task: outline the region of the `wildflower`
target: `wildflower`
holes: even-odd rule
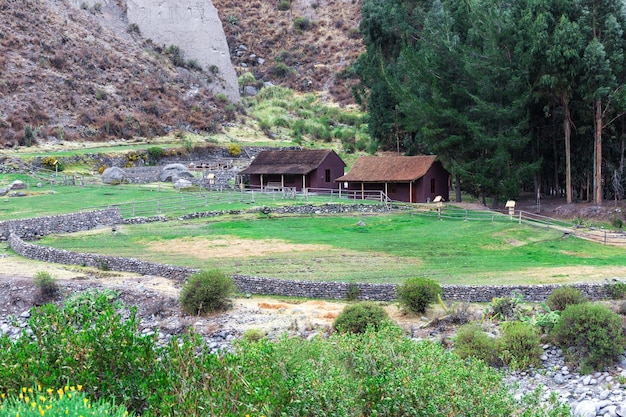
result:
[[[55,391],[51,388],[49,388],[45,391],[50,395]]]
[[[83,386],[79,384],[77,386],[77,390],[80,391],[81,391]]]

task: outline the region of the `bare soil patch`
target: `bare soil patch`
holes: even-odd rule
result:
[[[262,239],[258,240],[246,239],[242,239],[231,236],[222,236],[222,237],[210,239],[202,238],[189,238],[150,242],[147,246],[152,250],[160,252],[187,254],[192,253],[201,258],[247,257],[259,257],[282,253],[321,251],[332,249],[329,245],[297,244],[291,243],[278,239]]]

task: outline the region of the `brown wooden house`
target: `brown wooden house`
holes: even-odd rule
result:
[[[348,173],[336,180],[343,190],[354,191],[354,195],[357,199],[360,191],[363,199],[367,191],[382,191],[392,200],[410,202],[430,202],[440,195],[446,202],[449,198],[449,175],[435,155],[425,156],[387,156],[381,157],[371,156],[359,157]]]
[[[253,161],[248,168],[244,169],[241,174],[250,176],[250,186],[265,189],[284,189],[288,187],[300,191],[306,188],[337,189],[340,185],[334,180],[344,174],[345,163],[333,150],[322,149],[318,150],[274,150],[262,151]]]

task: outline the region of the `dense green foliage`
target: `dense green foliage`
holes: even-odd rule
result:
[[[184,311],[193,315],[204,315],[208,313],[227,309],[230,304],[230,298],[237,290],[231,277],[219,270],[215,269],[197,273],[190,276],[188,280],[183,286],[179,300]]]
[[[505,365],[512,369],[526,369],[530,366],[538,365],[541,352],[539,335],[532,325],[518,321],[509,321],[501,323],[501,336],[497,338],[486,334],[476,323],[470,323],[460,327],[454,338],[454,352],[462,358],[477,358],[493,366]]]
[[[568,286],[562,286],[552,291],[546,300],[546,304],[551,310],[562,311],[570,305],[583,303],[588,301],[587,297],[578,289]]]
[[[364,333],[370,327],[376,330],[389,321],[388,315],[382,306],[373,302],[361,302],[359,303],[347,305],[337,317],[332,325],[334,330],[341,333]]]
[[[504,322],[501,327],[502,331],[502,335],[498,341],[500,356],[505,364],[513,369],[527,369],[530,365],[540,365],[540,356],[543,351],[539,345],[540,341],[539,336],[533,326],[519,321]]]
[[[625,297],[626,295],[626,283],[622,282],[613,282],[608,285],[607,288],[608,295],[613,299],[621,299]]]
[[[562,312],[560,322],[553,328],[552,335],[557,343],[564,348],[575,348],[575,356],[574,361],[581,364],[581,371],[601,370],[605,367],[611,365],[626,348],[626,339],[624,335],[620,316],[604,305],[593,303],[583,303],[569,306]]]
[[[396,294],[398,301],[402,307],[411,312],[419,314],[423,314],[430,305],[437,300],[437,296],[441,294],[442,292],[441,286],[433,280],[426,278],[412,278],[407,280],[396,288]]]
[[[490,365],[497,366],[503,364],[498,354],[498,347],[495,338],[488,335],[483,331],[477,323],[472,322],[462,326],[458,329],[454,337],[454,352],[460,357],[464,359],[470,357],[481,360]]]
[[[57,295],[59,289],[57,281],[49,272],[45,271],[39,271],[34,274],[33,281],[39,290],[41,295],[45,299],[49,299]]]
[[[519,403],[514,400],[499,373],[480,362],[460,359],[437,344],[413,341],[403,336],[399,328],[385,327],[376,332],[369,330],[364,334],[333,335],[308,341],[297,338],[281,338],[273,342],[264,339],[250,343],[241,342],[233,353],[210,354],[203,342],[192,336],[186,336],[162,348],[156,348],[152,337],[138,336],[134,314],[125,320],[104,297],[97,297],[94,305],[83,307],[70,316],[66,308],[48,305],[34,311],[30,321],[33,337],[24,336],[14,343],[6,337],[0,338],[0,392],[16,397],[24,386],[60,386],[81,384],[87,398],[123,405],[145,417],[166,415],[195,417],[260,415],[273,416],[419,416],[474,415],[508,417],[513,415],[558,417],[569,415],[563,406],[551,411],[542,409],[532,397]]]
[[[401,149],[410,154],[435,152],[454,177],[457,185],[473,195],[497,199],[516,197],[522,185],[540,187],[542,191],[566,191],[568,201],[576,197],[593,199],[599,203],[604,198],[622,198],[624,185],[622,165],[624,124],[626,68],[623,51],[626,47],[626,16],[624,3],[607,0],[585,0],[578,2],[564,2],[556,0],[526,1],[458,0],[448,1],[402,0],[363,0],[361,28],[366,51],[355,64],[361,83],[355,89],[357,100],[369,109],[369,132],[382,149]]]

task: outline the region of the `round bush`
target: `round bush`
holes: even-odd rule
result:
[[[401,285],[397,287],[396,292],[397,299],[402,307],[411,312],[420,314],[424,313],[429,306],[436,300],[438,295],[442,293],[442,290],[439,284],[430,279],[424,278],[413,278],[407,280]]]
[[[346,306],[333,323],[332,328],[339,333],[364,333],[368,327],[372,327],[377,330],[385,323],[389,321],[388,313],[379,305],[372,302],[362,302]]]
[[[208,270],[192,275],[182,289],[179,301],[184,311],[193,315],[203,315],[211,312],[224,310],[230,307],[229,299],[235,292],[236,288],[231,278],[218,270]]]
[[[497,347],[495,338],[490,337],[475,323],[470,323],[460,327],[457,332],[453,340],[454,346],[454,351],[460,358],[464,359],[471,357],[481,360],[490,365],[495,366],[500,365],[500,361],[497,352]]]
[[[34,275],[33,280],[35,284],[39,290],[41,295],[45,299],[49,299],[55,297],[57,294],[59,289],[57,281],[49,272],[45,271],[39,271]]]
[[[573,347],[581,360],[582,370],[586,372],[592,369],[602,369],[615,361],[619,354],[623,353],[626,348],[626,339],[623,332],[620,316],[604,305],[593,303],[583,303],[568,306],[561,314],[560,322],[556,325],[551,333],[557,343],[563,348]]]
[[[589,301],[582,292],[575,288],[567,286],[562,286],[552,291],[546,300],[546,304],[551,310],[562,311],[570,305],[579,304]]]
[[[500,355],[505,364],[514,369],[526,369],[532,365],[539,365],[542,351],[540,344],[540,339],[535,328],[529,324],[517,321],[503,323],[502,328],[502,335],[498,342]]]

